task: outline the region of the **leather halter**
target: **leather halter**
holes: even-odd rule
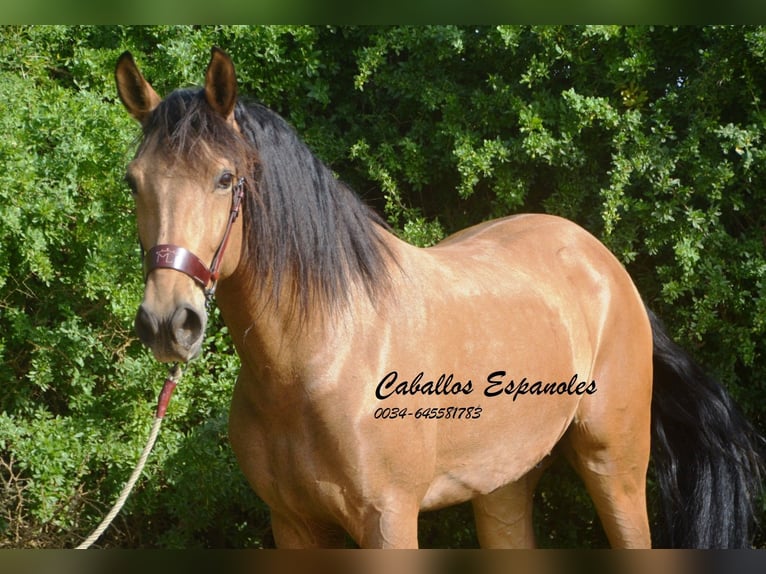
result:
[[[206,302],[209,304],[214,296],[220,274],[220,267],[233,225],[239,214],[245,191],[245,178],[241,177],[232,189],[232,201],[230,215],[222,238],[209,267],[195,254],[183,247],[171,244],[159,244],[149,249],[144,258],[143,267],[145,282],[152,270],[159,269],[173,269],[184,273],[194,280],[203,290],[205,294]]]

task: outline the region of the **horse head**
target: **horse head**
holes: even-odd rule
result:
[[[207,321],[207,305],[219,280],[224,280],[237,270],[242,250],[242,222],[238,215],[244,190],[244,184],[253,153],[241,137],[235,119],[237,88],[234,67],[228,55],[214,47],[202,90],[176,90],[163,100],[145,79],[130,53],[124,53],[117,63],[115,74],[119,96],[129,113],[142,125],[143,137],[134,158],[127,168],[126,180],[134,195],[140,243],[147,251],[144,264],[145,280],[144,296],[135,318],[135,328],[140,339],[160,361],[188,361],[200,352]]]

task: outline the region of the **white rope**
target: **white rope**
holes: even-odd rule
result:
[[[173,392],[183,373],[180,366],[176,363],[171,369],[160,394],[154,421],[149,437],[137,464],[114,505],[99,525],[83,543],[75,548],[79,550],[88,549],[103,533],[110,525],[125,503],[142,472],[155,443],[169,402]]]
[[[156,417],[154,421],[147,443],[133,472],[124,487],[112,508],[99,525],[87,539],[75,548],[79,550],[87,549],[97,540],[110,525],[122,508],[132,491],[135,484],[142,472],[156,440],[163,420],[161,417]]]

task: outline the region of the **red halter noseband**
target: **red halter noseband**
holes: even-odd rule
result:
[[[245,191],[245,178],[241,177],[232,189],[232,203],[229,218],[221,241],[213,257],[209,269],[200,258],[185,248],[170,244],[158,244],[151,248],[146,254],[143,261],[144,279],[148,278],[149,273],[155,269],[173,269],[184,273],[193,279],[204,291],[207,303],[210,303],[215,293],[220,273],[220,267],[232,227],[239,214]]]

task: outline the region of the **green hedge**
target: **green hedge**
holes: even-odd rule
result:
[[[135,340],[131,324],[142,290],[132,202],[121,178],[139,132],[117,100],[111,73],[118,54],[129,48],[160,93],[201,82],[211,45],[224,47],[236,62],[241,91],[284,114],[321,158],[385,215],[403,238],[425,246],[471,223],[511,213],[540,210],[569,217],[598,235],[627,266],[649,305],[663,318],[677,338],[719,376],[762,432],[766,428],[765,337],[766,134],[766,30],[760,27],[468,26],[396,27],[29,27],[7,26],[0,31],[0,311],[0,547],[74,546],[96,525],[121,488],[144,443],[164,371]],[[225,435],[228,404],[238,362],[217,314],[208,333],[205,356],[191,366],[172,401],[158,444],[137,491],[100,545],[131,547],[246,547],[271,545],[267,509],[250,490],[236,466]],[[540,543],[547,546],[605,546],[592,506],[572,473],[561,463],[546,477],[536,505]],[[425,546],[460,546],[476,544],[467,507],[422,516],[421,539]]]

